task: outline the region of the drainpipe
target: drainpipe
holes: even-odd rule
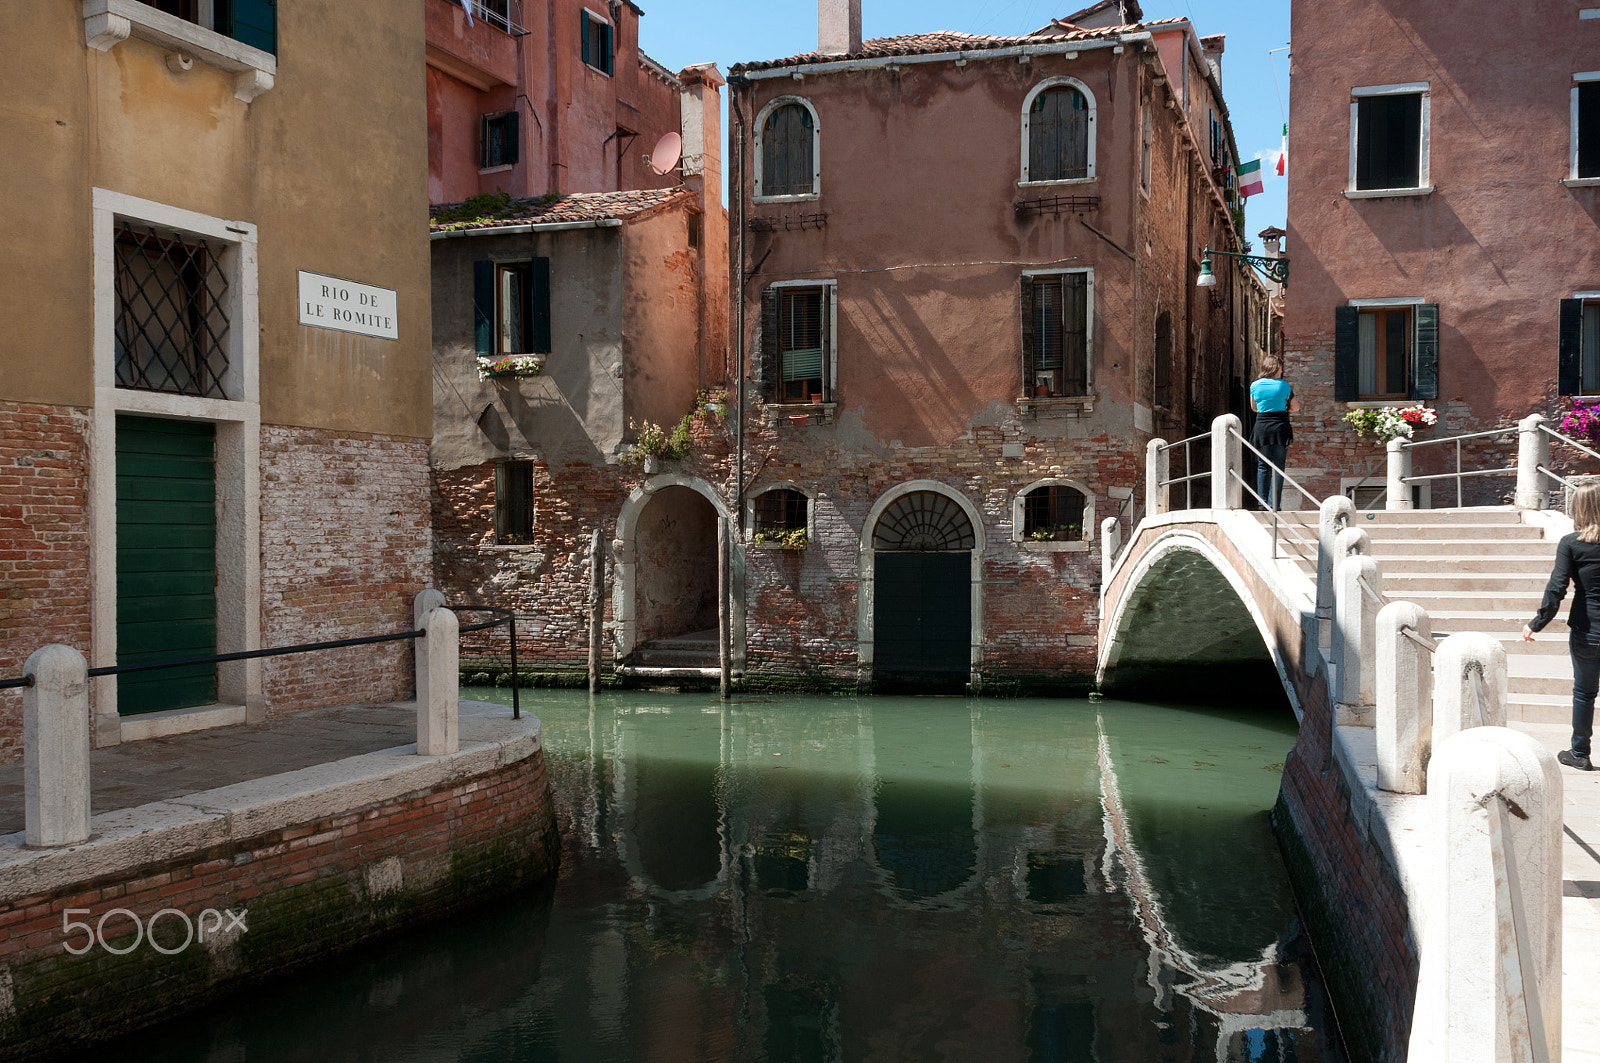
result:
[[[745,123],[741,102],[741,92],[750,82],[742,74],[728,77],[730,105],[734,115],[736,134],[734,185],[733,196],[737,205],[733,285],[736,356],[733,384],[735,396],[736,426],[736,464],[734,528],[735,541],[742,535],[743,499],[745,488],[745,419],[746,391],[744,383],[746,344],[744,301],[745,267]]]

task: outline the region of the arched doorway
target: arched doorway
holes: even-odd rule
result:
[[[881,501],[875,519],[869,522],[873,587],[871,616],[873,683],[883,689],[958,689],[969,683],[973,666],[973,576],[975,551],[980,550],[979,533],[966,505],[937,485],[908,484]]]
[[[638,634],[640,642],[706,632],[714,639],[717,625],[717,577],[716,554],[718,513],[711,503],[694,489],[674,485],[654,492],[643,507],[636,526],[635,559]]]

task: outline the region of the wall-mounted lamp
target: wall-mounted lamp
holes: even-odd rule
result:
[[[1287,284],[1288,262],[1287,257],[1270,257],[1211,250],[1205,248],[1196,287],[1207,288],[1215,287],[1217,280],[1212,268],[1211,255],[1218,255],[1240,259],[1260,272],[1269,279],[1281,284]]]

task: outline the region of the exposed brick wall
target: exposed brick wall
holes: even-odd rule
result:
[[[263,425],[261,435],[262,643],[273,646],[395,632],[411,627],[413,596],[430,583],[427,443],[401,438]],[[367,700],[383,702],[411,697],[414,684],[411,644],[391,643],[320,652],[313,657],[268,658],[265,669],[265,692],[270,711],[277,712]]]
[[[542,752],[477,778],[206,850],[170,852],[128,873],[74,884],[54,894],[0,900],[0,967],[7,990],[0,1012],[0,1058],[23,1059],[99,1040],[154,1022],[255,982],[313,962],[393,931],[547,879],[555,872],[559,850]],[[108,910],[125,909],[146,922],[161,909],[176,909],[195,919],[203,909],[246,911],[247,930],[165,956],[147,940],[130,949],[135,929],[125,914],[107,919],[104,931],[121,957],[98,945],[82,956],[69,953],[64,944],[82,945],[83,932],[63,933],[63,912],[83,908],[71,917],[95,925]],[[159,943],[172,952],[184,940],[182,921],[168,915],[159,922]]]
[[[90,646],[89,576],[89,526],[87,510],[88,411],[67,407],[0,403],[0,679],[20,675],[28,655],[51,642],[70,645],[87,654]],[[21,757],[21,691],[0,691],[0,762]]]

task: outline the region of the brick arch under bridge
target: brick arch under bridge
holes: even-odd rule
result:
[[[1273,559],[1270,537],[1252,515],[1238,511],[1192,510],[1153,517],[1139,524],[1102,586],[1097,679],[1107,692],[1171,694],[1173,690],[1226,692],[1243,697],[1280,688],[1298,719],[1302,719],[1309,699],[1326,699],[1326,675],[1320,672],[1314,583],[1289,561]],[[1187,693],[1184,700],[1216,700]]]

